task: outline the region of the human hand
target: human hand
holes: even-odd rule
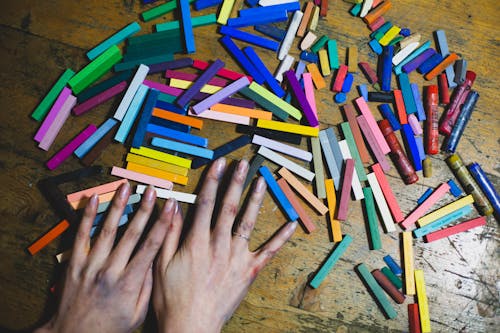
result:
[[[218,159],[209,170],[197,200],[197,205],[193,223],[185,239],[177,251],[182,225],[182,217],[180,213],[175,215],[162,249],[155,264],[153,302],[159,325],[160,332],[218,332],[234,312],[247,293],[250,286],[258,274],[285,242],[291,237],[297,226],[296,222],[288,223],[262,247],[254,252],[250,252],[248,246],[249,237],[254,227],[265,192],[266,184],[261,176],[257,182],[240,222],[232,234],[232,229],[238,210],[239,203],[248,168],[248,162],[243,160],[239,164],[221,203],[221,209],[215,222],[215,227],[211,229],[212,216],[217,198],[217,189],[225,168],[225,159]]]
[[[152,287],[152,262],[162,244],[177,206],[174,200],[167,201],[146,238],[132,258],[132,254],[152,213],[155,203],[156,193],[152,187],[148,188],[144,194],[141,205],[118,244],[113,248],[119,220],[122,215],[130,194],[130,185],[126,183],[119,188],[96,241],[90,249],[90,231],[95,218],[98,204],[98,195],[92,196],[85,209],[75,240],[72,253],[64,279],[61,300],[57,311],[51,320],[36,332],[131,332],[143,322],[148,308]]]

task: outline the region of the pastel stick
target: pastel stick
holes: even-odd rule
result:
[[[237,92],[243,88],[249,85],[250,83],[247,77],[242,77],[223,88],[214,94],[199,102],[192,107],[193,112],[199,114],[208,109],[215,104],[220,102],[226,98]]]
[[[68,118],[72,109],[76,103],[76,97],[69,95],[63,104],[50,125],[47,129],[45,136],[41,140],[38,146],[40,148],[47,151],[51,148],[50,147],[59,133],[62,127]]]
[[[283,89],[278,83],[261,59],[253,49],[252,47],[248,46],[243,49],[243,51],[250,61],[255,67],[262,75],[267,84],[274,94],[281,98],[285,95],[285,91]]]
[[[288,70],[290,71],[285,72],[285,76],[286,76],[291,88],[293,93],[297,100],[310,126],[315,127],[319,125],[319,122],[310,105],[303,90],[298,81],[293,70]]]
[[[350,194],[353,174],[354,168],[354,159],[347,159],[345,162],[344,172],[343,176],[342,187],[340,194],[340,199],[338,207],[337,215],[337,219],[344,221],[347,219],[348,208],[348,204],[350,199]]]
[[[319,131],[319,139],[321,146],[330,174],[331,178],[333,179],[335,188],[339,188],[340,179],[340,175],[341,169],[338,168],[335,158],[333,154],[332,149],[329,143],[327,135],[325,130]]]
[[[219,147],[213,150],[213,160],[226,155],[250,143],[251,141],[251,137],[247,135],[243,135],[230,141]],[[193,159],[191,167],[192,169],[196,169],[207,164],[212,160],[200,157]]]
[[[50,160],[46,162],[46,166],[47,166],[49,170],[53,170],[56,168],[68,158],[69,158],[76,148],[80,145],[97,130],[96,125],[89,125],[73,139],[65,146],[53,156]]]
[[[108,118],[92,135],[75,150],[75,155],[80,159],[84,157],[109,131],[117,124],[116,120],[112,118]]]
[[[352,243],[352,237],[349,235],[345,235],[340,243],[338,243],[321,266],[319,270],[315,274],[309,283],[312,288],[318,288],[323,281],[334,266],[345,252],[350,244]]]
[[[114,115],[114,118],[120,121],[122,121],[132,101],[134,96],[146,77],[149,71],[149,67],[141,64],[137,70],[131,82]]]
[[[140,117],[133,137],[131,146],[134,148],[139,148],[143,143],[147,128],[148,123],[149,123],[152,116],[152,112],[157,102],[160,92],[155,89],[150,89],[149,93],[146,100],[143,110]]]
[[[125,142],[137,117],[140,111],[149,89],[147,86],[141,84],[133,98],[126,113],[125,114],[115,135],[115,140],[121,143]]]
[[[264,177],[269,189],[279,203],[285,213],[287,217],[288,221],[292,222],[297,220],[299,216],[293,208],[291,204],[281,189],[273,176],[270,171],[266,166],[261,166],[259,169],[260,174]]]

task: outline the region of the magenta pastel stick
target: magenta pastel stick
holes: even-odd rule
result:
[[[169,86],[161,83],[148,80],[143,80],[143,84],[151,88],[157,89],[159,91],[166,94],[174,96],[178,96],[182,94],[185,90]]]
[[[76,106],[72,111],[74,115],[78,116],[84,113],[105,102],[124,91],[127,87],[128,83],[125,81],[123,81],[98,94],[84,102]]]
[[[49,170],[53,170],[59,166],[63,162],[84,142],[98,129],[94,124],[90,124],[81,132],[65,146],[52,157],[46,164]]]
[[[70,95],[66,100],[59,111],[48,129],[46,134],[40,142],[38,147],[46,151],[48,150],[54,141],[68,117],[69,117],[71,110],[75,105],[77,100],[75,96]]]
[[[34,140],[37,142],[41,142],[60,110],[63,105],[71,94],[71,89],[64,87],[63,89],[54,103],[51,109],[45,118],[39,129],[35,135]]]

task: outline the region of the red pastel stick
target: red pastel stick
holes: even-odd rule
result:
[[[387,293],[390,297],[394,299],[398,304],[402,304],[405,300],[405,297],[403,293],[395,287],[392,283],[380,270],[376,269],[371,272],[371,273],[375,279],[376,279],[379,284]]]
[[[414,304],[408,304],[408,312],[409,328],[409,332],[412,333],[421,333],[421,328],[419,314],[418,304],[412,303]]]
[[[446,73],[442,73],[438,76],[439,94],[440,104],[442,105],[446,105],[450,103],[450,96],[448,82],[446,75]]]
[[[399,120],[401,125],[406,124],[408,123],[406,110],[403,97],[401,90],[395,89],[393,91],[395,108],[397,112]]]
[[[337,219],[344,221],[347,217],[348,205],[350,197],[351,186],[354,169],[354,159],[346,159],[345,161],[344,174],[342,188],[340,196],[340,202],[338,208],[337,215]]]
[[[471,229],[479,226],[486,225],[486,216],[482,216],[477,218],[461,223],[457,225],[427,234],[424,238],[424,242],[431,242],[457,234]]]
[[[307,233],[313,232],[316,228],[315,224],[312,221],[303,207],[299,202],[297,197],[284,178],[280,178],[277,182],[279,186],[282,190],[292,206],[299,216],[299,217],[307,231]]]
[[[335,80],[332,87],[332,91],[336,92],[340,92],[342,88],[346,75],[348,71],[348,66],[341,64],[338,70],[336,75]]]
[[[426,99],[425,103],[426,115],[425,129],[426,143],[426,150],[427,154],[433,155],[439,153],[439,148],[438,115],[438,87],[435,85],[431,85],[426,88]]]

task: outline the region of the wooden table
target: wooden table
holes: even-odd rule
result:
[[[53,255],[60,250],[56,242],[32,258],[25,248],[41,234],[58,222],[58,218],[37,188],[37,182],[48,176],[77,169],[80,165],[74,157],[52,173],[44,167],[44,162],[89,123],[101,124],[117,107],[117,102],[109,102],[82,117],[70,117],[49,153],[37,149],[32,138],[39,125],[28,116],[66,67],[78,70],[86,64],[85,52],[130,22],[138,20],[138,14],[147,8],[138,1],[39,1],[3,1],[0,13],[1,66],[0,179],[3,186],[0,196],[0,245],[1,257],[0,326],[10,329],[30,328],[51,313],[54,303],[48,291],[58,273]],[[387,254],[400,259],[399,233],[382,234],[383,250],[369,251],[364,220],[360,202],[351,202],[348,219],[342,224],[343,232],[351,235],[355,240],[318,290],[311,289],[305,285],[333,247],[327,231],[327,219],[307,208],[318,228],[310,235],[299,229],[290,241],[256,280],[249,293],[223,331],[231,332],[407,332],[407,304],[414,301],[412,297],[402,305],[394,305],[399,315],[395,320],[386,320],[352,268],[363,261],[373,269],[384,266],[382,257]],[[421,34],[423,40],[432,39],[432,32],[440,28],[446,31],[450,49],[462,55],[478,76],[474,87],[482,95],[458,149],[466,163],[479,162],[498,188],[500,172],[498,160],[500,119],[497,107],[499,80],[499,41],[497,27],[500,6],[493,0],[478,3],[461,1],[395,0],[386,19]],[[415,241],[415,266],[424,270],[433,332],[493,332],[499,328],[498,283],[498,223],[490,216],[487,226],[431,244]],[[317,35],[325,34],[337,40],[342,60],[347,46],[359,47],[359,59],[375,66],[377,58],[367,45],[369,31],[360,19],[349,16],[350,3],[330,0],[328,17],[320,22]],[[446,155],[440,154],[431,157],[435,174],[430,178],[421,177],[417,184],[406,187],[393,167],[387,176],[404,213],[411,212],[422,192],[454,177],[443,161]],[[218,43],[215,25],[195,29],[197,52],[194,56],[204,60],[223,59],[231,69],[241,70]],[[284,216],[270,196],[265,201],[250,246],[255,249],[285,222]],[[332,102],[333,94],[325,89],[316,94],[322,129],[343,122],[338,106]],[[209,122],[202,134],[210,138],[210,146],[215,147],[238,135],[231,125]],[[121,165],[127,147],[114,143],[96,163],[104,166]],[[114,179],[106,175],[92,181],[68,185],[63,189],[69,192]],[[252,158],[256,148],[248,146],[229,155],[229,159]],[[271,70],[279,64],[275,55],[258,49]],[[201,170],[190,171],[190,184],[181,190],[195,190]],[[144,32],[152,31],[152,24],[172,19],[172,14],[151,22],[141,24]],[[426,85],[419,74],[411,74],[411,81]],[[355,84],[366,83],[364,76],[357,74]],[[213,7],[195,15],[214,12]],[[348,98],[358,97],[354,89]],[[440,204],[451,201],[448,195]],[[157,74],[153,80],[164,80]],[[275,171],[276,165],[266,163]],[[298,54],[297,48],[293,47],[293,54]]]

